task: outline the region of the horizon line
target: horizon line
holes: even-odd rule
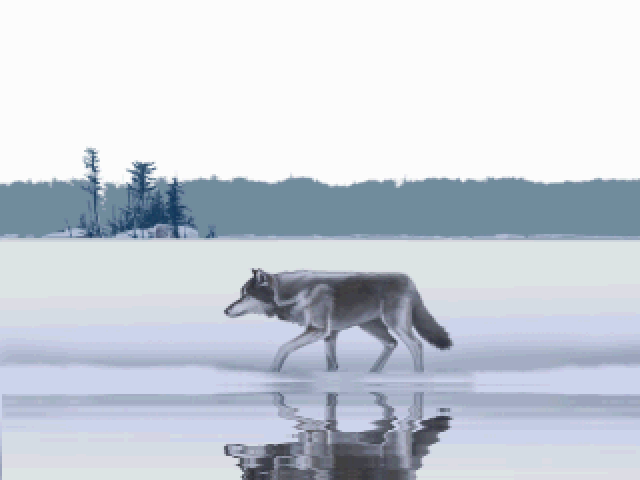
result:
[[[490,181],[515,180],[533,184],[556,185],[598,182],[638,182],[640,178],[608,178],[596,177],[588,179],[578,180],[546,181],[531,180],[524,177],[506,176],[499,177],[489,176],[481,178],[471,178],[427,177],[420,179],[407,178],[399,179],[369,179],[347,183],[331,183],[307,176],[290,176],[283,179],[273,181],[256,179],[243,176],[233,177],[229,179],[221,178],[214,174],[207,178],[203,177],[184,179],[178,177],[178,181],[183,184],[198,181],[209,181],[213,180],[230,183],[238,180],[253,183],[275,185],[293,180],[310,180],[331,187],[349,187],[369,183],[383,183],[394,182],[398,188],[406,184],[423,182],[429,180],[444,180],[463,183],[469,182],[486,183]],[[60,183],[72,184],[74,182],[87,182],[86,178],[59,179],[55,177],[49,180],[41,180],[35,181],[31,179],[23,180],[16,180],[9,182],[0,182],[0,186],[10,186],[17,183],[34,185]],[[127,182],[113,181],[101,179],[103,185],[111,185],[119,188],[127,185]],[[171,181],[173,177],[159,176],[155,180]]]

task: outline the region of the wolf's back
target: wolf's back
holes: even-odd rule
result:
[[[436,322],[434,318],[426,308],[423,303],[418,291],[414,291],[412,301],[412,325],[423,339],[439,349],[448,349],[452,347],[453,343],[449,335],[443,327]]]

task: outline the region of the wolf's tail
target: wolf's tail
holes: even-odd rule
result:
[[[452,347],[453,343],[449,335],[443,327],[436,322],[434,318],[426,308],[418,292],[415,290],[412,300],[412,325],[423,339],[439,349],[448,349]]]

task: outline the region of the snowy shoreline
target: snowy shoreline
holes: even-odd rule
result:
[[[472,236],[423,236],[401,235],[359,235],[329,236],[317,235],[295,236],[263,235],[245,234],[241,235],[218,235],[215,240],[344,240],[428,240],[433,241],[482,240],[487,241],[522,240],[565,240],[569,241],[582,240],[599,240],[636,241],[640,240],[640,236],[587,235],[555,234],[513,235],[506,234],[502,235]],[[87,238],[77,229],[73,229],[74,231],[71,236],[66,232],[54,232],[38,238],[55,239],[76,238]],[[205,239],[198,236],[198,232],[191,228],[179,227],[181,239]],[[5,234],[0,236],[0,240],[13,240],[36,239],[33,235],[28,234],[22,238],[19,234]],[[132,239],[134,231],[120,233],[113,237],[103,237],[100,239]],[[138,238],[158,238],[150,235],[147,230],[137,229]]]

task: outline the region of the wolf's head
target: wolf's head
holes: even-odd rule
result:
[[[236,301],[227,307],[224,312],[227,316],[234,318],[251,313],[267,315],[271,317],[276,313],[273,290],[270,285],[271,276],[267,273],[260,269],[252,269],[253,276],[244,284],[241,290],[240,299]]]

